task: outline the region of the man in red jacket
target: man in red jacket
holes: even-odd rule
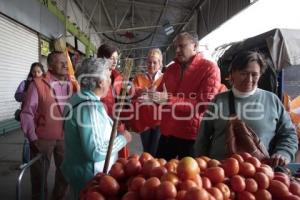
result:
[[[165,72],[161,83],[156,92],[152,92],[148,94],[150,99],[154,102],[158,104],[161,109],[161,123],[160,127],[161,131],[161,136],[157,153],[157,157],[164,158],[168,160],[176,157],[180,158],[193,155],[193,147],[201,120],[208,103],[212,100],[220,87],[220,71],[218,67],[215,63],[204,58],[203,54],[197,52],[198,43],[198,38],[186,32],[182,32],[174,39],[174,44],[176,51],[176,57],[173,64],[168,67]]]

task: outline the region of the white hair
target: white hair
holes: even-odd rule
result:
[[[109,68],[111,66],[111,62],[107,59],[103,58],[88,58],[83,60],[82,60],[77,66],[75,75],[82,89],[94,90],[97,86],[97,83],[100,81],[106,80],[110,78],[108,74]]]

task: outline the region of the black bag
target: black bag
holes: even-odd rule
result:
[[[17,109],[14,114],[14,117],[16,121],[20,121],[20,119],[21,109]]]

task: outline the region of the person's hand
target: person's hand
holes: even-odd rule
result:
[[[168,94],[165,84],[163,84],[163,92],[159,92],[153,91],[155,92],[150,91],[147,93],[150,100],[154,102],[159,104],[164,103],[166,103],[168,100]]]
[[[127,142],[127,143],[131,142],[132,138],[132,136],[129,131],[125,130],[122,134],[125,138]]]
[[[283,166],[287,164],[288,164],[288,159],[284,156],[280,154],[276,153],[272,155],[269,161],[269,162],[272,167]]]

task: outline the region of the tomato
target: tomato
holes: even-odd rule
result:
[[[247,152],[244,152],[240,153],[240,154],[245,161],[247,159],[253,156],[249,153]]]
[[[152,200],[155,199],[156,191],[157,187],[160,185],[160,181],[159,179],[155,177],[152,177],[148,179],[141,188],[140,191],[140,195],[142,199]]]
[[[180,182],[178,186],[179,190],[185,190],[187,191],[191,189],[192,188],[197,187],[197,185],[194,181],[190,180],[185,180],[181,182]]]
[[[274,178],[274,173],[272,169],[271,167],[271,169],[262,165],[264,165],[263,163],[260,168],[259,166],[256,170],[256,172],[262,172],[268,176],[270,181],[271,180]]]
[[[283,182],[288,188],[290,185],[290,179],[288,175],[282,172],[274,172],[274,176],[273,180],[277,180]]]
[[[268,189],[272,195],[273,197],[281,199],[289,195],[289,191],[287,186],[283,183],[279,181],[275,180],[271,180],[270,183],[270,185]]]
[[[210,167],[212,168],[207,168],[204,173],[204,176],[209,178],[212,183],[214,184],[219,183],[224,181],[225,175],[224,169],[220,167]]]
[[[257,172],[254,176],[255,181],[257,182],[259,190],[260,189],[267,189],[269,186],[270,180],[268,176],[262,172]]]
[[[245,160],[245,161],[250,163],[254,165],[255,168],[257,168],[261,166],[261,162],[259,161],[260,160],[255,157],[250,157],[246,159]]]
[[[256,200],[255,196],[251,193],[247,191],[243,191],[237,194],[237,199],[240,200]]]
[[[223,165],[221,165],[224,170],[226,176],[228,177],[232,177],[233,175],[237,175],[239,171],[239,163],[237,159],[233,158],[228,158],[221,164]]]
[[[212,186],[210,179],[206,177],[201,177],[202,183],[203,188],[206,189],[213,187]]]
[[[290,192],[295,195],[300,196],[300,184],[294,181],[293,180],[290,184],[289,189]]]
[[[254,193],[256,200],[272,200],[272,196],[270,192],[268,190],[264,189],[260,189],[255,193]]]
[[[252,193],[256,192],[258,189],[258,185],[256,181],[252,178],[247,178],[245,181],[246,186],[245,190]]]
[[[242,156],[238,154],[233,154],[229,157],[234,158],[240,163],[245,161],[244,160]]]
[[[169,198],[175,198],[177,196],[177,192],[176,188],[173,183],[168,181],[165,181],[161,183],[158,187],[156,191],[156,199],[161,200],[163,200]]]
[[[245,190],[246,186],[245,180],[242,176],[238,175],[234,175],[236,176],[233,176],[230,180],[231,187],[233,191],[237,192],[241,192],[241,191]]]
[[[291,195],[289,195],[283,198],[286,200],[300,200],[300,197],[299,196],[290,194]]]
[[[207,163],[204,159],[200,158],[195,158],[197,162],[200,169],[200,171],[204,171],[207,167]]]
[[[158,158],[157,161],[161,164],[159,165],[163,166],[168,162],[166,160],[162,158]]]
[[[245,177],[250,177],[254,176],[254,175],[256,171],[255,167],[250,163],[248,162],[242,162],[241,164],[240,162],[239,169],[239,174]]]
[[[122,198],[122,200],[139,200],[140,198],[139,193],[131,191],[127,192]]]
[[[142,166],[143,166],[146,161],[153,159],[153,157],[150,153],[144,152],[143,152],[139,158],[139,160]]]
[[[150,177],[156,177],[160,179],[163,175],[167,173],[167,169],[165,167],[161,166],[157,167],[156,167],[152,169],[150,173]]]
[[[139,162],[140,161],[134,158],[131,158],[127,163],[125,166],[125,174],[128,176],[134,176],[138,174],[138,172],[139,174],[142,168],[141,163]]]
[[[207,164],[207,168],[214,167],[216,167],[220,165],[221,164],[220,161],[219,161],[215,159],[212,159],[208,161]]]
[[[184,200],[209,200],[209,194],[205,189],[199,188],[190,188],[192,189],[188,190],[184,198]]]
[[[206,161],[207,162],[212,159],[206,156],[201,156],[198,158],[200,158]]]
[[[200,175],[198,174],[197,174],[194,179],[192,179],[197,185],[197,187],[202,187],[202,180]]]
[[[152,159],[145,161],[142,167],[141,173],[147,178],[150,176],[150,172],[151,172],[153,168],[158,167],[160,167],[160,163],[156,160],[155,159]]]
[[[206,190],[217,200],[223,200],[223,195],[221,191],[219,191],[221,190],[215,187],[212,187]]]
[[[177,192],[176,200],[184,200],[184,198],[186,194],[187,191],[185,190],[181,190]]]
[[[128,158],[128,160],[133,159],[131,158],[139,160],[139,155],[135,153],[136,154],[131,154]]]
[[[200,169],[196,160],[191,157],[183,157],[179,162],[177,168],[177,175],[181,180],[194,179],[197,174],[199,174],[200,170]]]
[[[127,164],[128,160],[124,158],[118,158],[116,162],[117,163],[119,163],[123,165],[123,167]]]
[[[120,186],[119,184],[113,177],[109,175],[104,175],[99,181],[99,188],[100,192],[106,196],[113,196],[117,194],[120,188]]]
[[[229,187],[225,184],[223,183],[219,183],[214,186],[219,189],[220,189],[221,193],[222,192],[224,199],[229,199],[229,198],[231,194]]]
[[[123,168],[123,164],[119,163],[121,162],[116,162],[111,168],[109,172],[109,174],[117,180],[123,180],[125,177],[125,172]]]
[[[161,180],[161,182],[165,181],[169,181],[172,182],[176,187],[179,182],[179,179],[176,174],[171,172],[168,172],[162,176],[160,180]]]
[[[165,164],[165,168],[166,168],[168,172],[172,172],[176,173],[178,164],[174,162],[168,162]]]
[[[94,192],[88,192],[85,197],[85,199],[90,200],[105,200],[105,199],[102,194],[101,194],[97,192],[93,191]]]
[[[138,176],[136,177],[134,177],[131,181],[129,185],[129,190],[132,191],[139,192],[141,187],[143,186],[146,181],[145,178]]]

